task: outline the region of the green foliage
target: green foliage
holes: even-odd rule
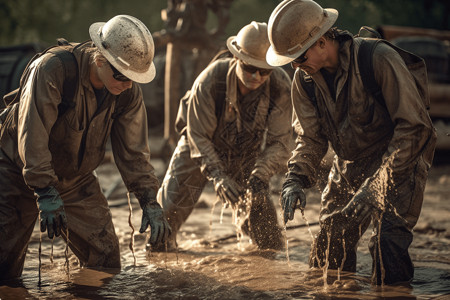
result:
[[[0,0],[0,46],[6,46],[25,43],[38,42],[53,44],[58,37],[63,37],[71,41],[83,41],[89,38],[88,31],[89,25],[95,22],[105,21],[118,14],[128,14],[137,17],[147,25],[151,32],[155,32],[164,28],[164,23],[161,19],[161,10],[167,7],[167,1],[159,0],[59,0]],[[376,26],[384,24],[443,29],[450,30],[450,1],[446,0],[316,0],[321,6],[335,8],[339,11],[340,15],[336,25],[342,29],[347,29],[355,34],[362,25]],[[226,31],[226,36],[235,35],[245,25],[252,21],[267,22],[272,11],[280,1],[276,0],[233,0],[230,13],[231,18]],[[208,26],[214,26],[214,20],[208,20]],[[208,14],[213,18],[215,14]]]

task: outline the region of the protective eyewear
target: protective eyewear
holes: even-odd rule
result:
[[[113,72],[113,75],[112,75],[115,80],[124,82],[128,81],[132,81],[131,80],[118,71],[110,62],[109,64]]]
[[[245,64],[241,62],[241,66],[244,71],[249,73],[252,74],[256,73],[257,71],[262,76],[266,76],[272,73],[272,69],[265,69],[256,67],[251,65]]]
[[[306,56],[307,50],[305,52],[294,60],[291,62],[297,64],[302,64],[307,61],[308,57]]]

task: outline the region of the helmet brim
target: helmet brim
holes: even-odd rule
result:
[[[338,11],[334,9],[328,8],[324,11],[327,11],[328,17],[321,28],[316,34],[314,38],[312,38],[300,48],[297,52],[290,54],[280,54],[275,51],[273,46],[271,45],[268,50],[266,54],[266,59],[268,63],[273,66],[282,66],[290,63],[305,52],[308,49],[324,34],[333,26],[336,21],[338,17]]]
[[[146,72],[138,72],[126,67],[123,63],[119,62],[109,51],[102,46],[102,41],[100,37],[101,29],[107,23],[103,22],[97,22],[90,25],[89,32],[91,39],[102,54],[115,68],[125,76],[131,80],[138,83],[149,83],[155,78],[156,74],[156,69],[154,64],[152,60],[152,62],[149,68]]]
[[[229,50],[232,54],[238,58],[246,63],[259,68],[266,69],[272,69],[275,67],[270,65],[265,61],[252,57],[247,54],[246,54],[241,51],[236,47],[234,42],[237,36],[232,36],[228,38],[226,43]]]

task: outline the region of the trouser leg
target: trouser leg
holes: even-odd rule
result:
[[[354,194],[365,179],[373,174],[378,167],[380,160],[375,159],[371,160],[365,160],[353,162],[345,161],[335,157],[328,181],[328,183],[322,195],[320,217],[320,228],[312,247],[310,255],[310,266],[319,267],[324,267],[327,262],[329,263],[328,268],[354,272],[356,268],[357,259],[356,255],[358,243],[361,237],[367,229],[371,219],[365,221],[361,224],[349,223],[339,212],[352,198]]]
[[[106,199],[102,193],[98,180],[94,174],[90,174],[81,178],[77,178],[70,181],[61,182],[61,197],[63,200],[68,223],[69,241],[69,247],[80,260],[81,266],[90,267],[121,268],[120,256],[119,241],[115,231],[110,210]]]
[[[207,182],[206,178],[201,172],[199,167],[194,163],[190,157],[190,150],[184,136],[182,136],[173,154],[164,179],[158,192],[158,201],[162,206],[165,215],[172,229],[171,239],[175,245],[176,235],[182,225],[186,220],[193,210]]]
[[[269,197],[267,190],[266,192],[257,195],[252,198],[248,222],[249,223],[244,226],[248,228],[242,228],[256,243],[259,249],[274,249],[278,250],[283,247],[281,231],[278,223],[275,206]]]
[[[20,170],[9,161],[0,150],[0,253],[0,280],[16,278],[21,276],[30,238],[32,234],[38,214],[36,199],[30,189],[26,186],[22,176]]]
[[[372,282],[375,284],[391,284],[412,281],[414,274],[414,267],[408,251],[408,249],[413,239],[412,229],[417,222],[422,206],[424,190],[428,174],[428,169],[421,158],[417,163],[403,173],[402,175],[394,177],[394,188],[388,192],[387,205],[385,212],[382,214],[381,219],[374,218],[374,231],[369,244],[369,249],[373,258],[372,273]]]

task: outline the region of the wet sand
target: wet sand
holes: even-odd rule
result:
[[[224,299],[426,299],[450,299],[450,170],[450,164],[437,165],[432,168],[426,190],[422,214],[416,227],[414,240],[409,250],[415,265],[415,278],[410,289],[403,287],[375,287],[370,284],[371,257],[367,246],[371,232],[370,228],[363,237],[358,248],[357,274],[348,274],[308,269],[308,259],[312,237],[318,230],[318,225],[311,225],[310,232],[299,212],[294,220],[288,223],[289,228],[286,232],[288,251],[259,251],[246,237],[238,244],[230,208],[223,211],[219,204],[214,207],[215,197],[212,186],[207,186],[194,211],[182,228],[178,236],[179,250],[175,253],[146,253],[147,234],[139,234],[141,211],[135,198],[131,196],[132,222],[135,229],[134,242],[134,254],[130,249],[131,229],[128,223],[129,213],[126,190],[113,163],[107,161],[98,168],[99,180],[109,198],[116,231],[120,241],[122,262],[122,270],[107,270],[79,269],[76,257],[69,251],[69,273],[66,272],[65,243],[60,239],[56,239],[53,246],[53,262],[51,262],[52,246],[46,235],[42,235],[41,282],[39,286],[39,231],[36,225],[29,247],[22,280],[0,286],[0,299]],[[305,217],[312,224],[317,222],[320,195],[317,189],[307,191],[308,202]],[[270,182],[274,191],[272,198],[281,216],[278,203],[279,177]],[[159,177],[163,176],[164,164],[155,158],[153,162]]]

